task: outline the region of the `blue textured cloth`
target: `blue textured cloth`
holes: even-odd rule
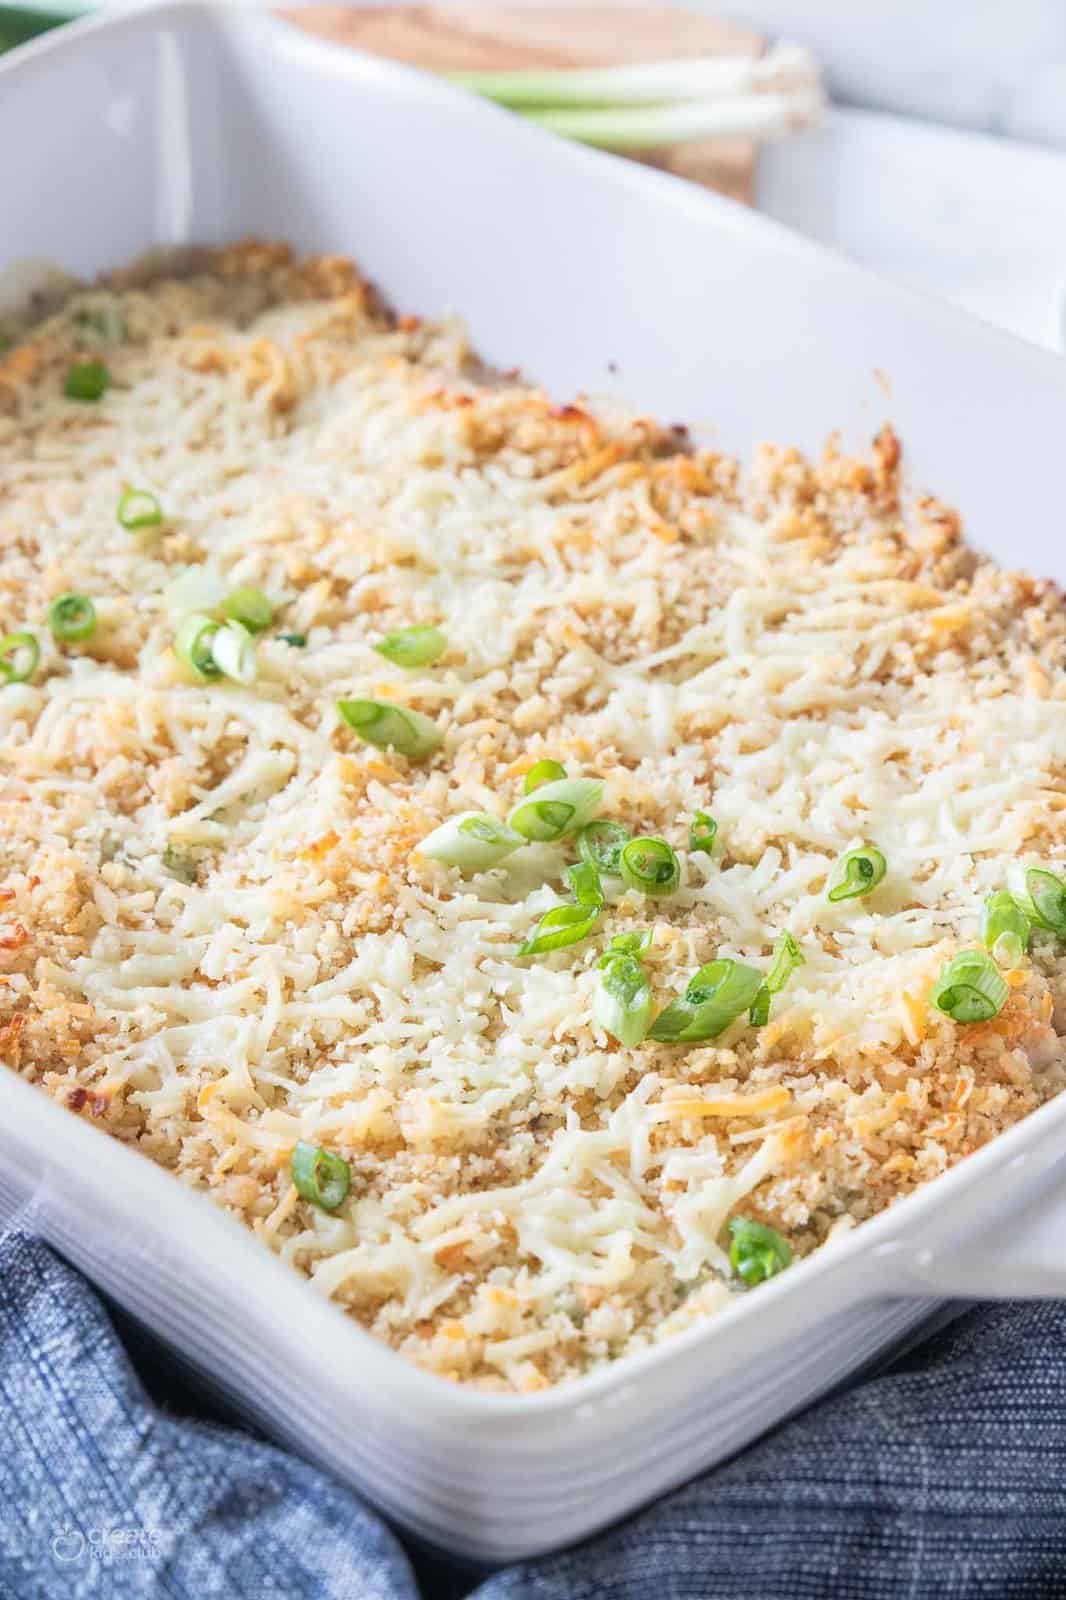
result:
[[[38,1241],[14,1232],[0,1242],[0,1381],[4,1440],[0,1458],[0,1596],[7,1600],[124,1600],[161,1596],[176,1600],[261,1600],[436,1600],[472,1589],[472,1600],[915,1600],[1066,1596],[1066,1309],[1056,1305],[1007,1306],[968,1313],[885,1372],[822,1404],[730,1463],[585,1546],[471,1582],[443,1566],[414,1568],[397,1537],[353,1495],[307,1464],[235,1428],[170,1415],[148,1397],[100,1300],[81,1277]]]

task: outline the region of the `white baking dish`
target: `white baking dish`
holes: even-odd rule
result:
[[[663,176],[570,147],[416,73],[319,45],[277,21],[199,5],[175,5],[78,25],[0,64],[0,147],[10,152],[0,233],[0,268],[29,256],[87,275],[158,247],[265,235],[355,255],[403,310],[461,312],[485,356],[543,378],[562,398],[581,388],[620,390],[668,418],[711,423],[723,443],[745,449],[760,437],[817,445],[833,426],[861,441],[891,412],[907,443],[913,479],[961,503],[976,541],[1011,561],[1066,579],[1060,487],[1066,372],[1054,359],[842,263],[764,220]],[[341,1475],[407,1527],[464,1554],[497,1560],[545,1550],[585,1535],[737,1448],[885,1347],[946,1296],[1060,1293],[1066,1286],[1066,1198],[1061,1197],[1066,1101],[1048,1107],[917,1196],[675,1340],[557,1391],[518,1399],[467,1392],[413,1369],[369,1338],[210,1203],[7,1073],[0,1073],[0,1195],[130,1309],[220,1382],[270,1430]]]

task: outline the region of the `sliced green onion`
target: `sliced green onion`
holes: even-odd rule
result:
[[[652,936],[650,930],[632,930],[613,936],[600,962],[601,966],[614,956],[621,955],[639,956],[650,947]]]
[[[650,1030],[651,1038],[665,1042],[697,1042],[718,1036],[738,1017],[751,1006],[762,985],[762,974],[749,965],[730,959],[717,959],[701,968],[690,981],[682,997],[665,1008],[655,1020]]]
[[[932,1004],[961,1025],[987,1021],[1001,1012],[1009,993],[1009,988],[987,951],[976,948],[961,952],[945,966],[931,995]]]
[[[703,852],[710,855],[713,851],[718,829],[716,821],[706,812],[698,810],[694,813],[689,832],[689,850],[693,853]]]
[[[536,842],[551,842],[589,822],[601,802],[604,785],[600,779],[562,779],[547,783],[536,790],[535,796],[520,801],[512,810],[507,820],[508,826],[528,840]]]
[[[646,1037],[651,1020],[653,1004],[652,991],[643,967],[635,955],[610,950],[600,959],[592,1006],[594,1021],[627,1048],[635,1047]]]
[[[538,67],[497,70],[448,71],[445,75],[454,83],[511,108],[616,108],[630,105],[660,107],[673,102],[749,95],[755,89],[808,81],[800,75],[803,67],[787,61],[798,54],[786,46],[773,50],[760,60],[706,57],[671,59],[603,67],[555,68]]]
[[[243,685],[251,684],[257,676],[257,665],[254,640],[250,632],[240,622],[230,621],[217,629],[211,641],[211,655],[216,665],[225,676]]]
[[[253,634],[263,631],[270,626],[273,620],[273,606],[264,593],[256,587],[244,586],[233,591],[223,600],[222,609],[226,617],[239,623]]]
[[[304,1140],[295,1145],[291,1161],[292,1180],[301,1198],[327,1211],[337,1210],[350,1190],[351,1174],[349,1163],[334,1153]]]
[[[176,845],[168,844],[163,853],[162,862],[164,870],[171,876],[191,886],[198,882],[199,872],[196,860],[190,853]]]
[[[54,637],[61,642],[77,642],[91,637],[97,626],[96,610],[92,598],[74,593],[65,593],[54,600],[49,610],[49,624]]]
[[[773,950],[771,967],[766,979],[766,986],[772,995],[782,990],[794,970],[805,963],[805,958],[798,944],[791,934],[784,930],[779,936]]]
[[[346,699],[337,701],[337,709],[344,721],[366,742],[380,749],[394,749],[414,761],[426,758],[440,747],[444,736],[432,720],[418,712],[391,702],[372,699]]]
[[[988,896],[983,904],[980,927],[981,938],[997,962],[1012,967],[1017,965],[1028,946],[1031,933],[1030,919],[1008,891],[1000,890]]]
[[[444,634],[433,625],[415,625],[390,632],[373,646],[376,652],[395,665],[407,668],[414,668],[430,665],[438,660],[448,648],[448,642]]]
[[[447,820],[424,839],[418,848],[421,853],[446,865],[458,868],[464,875],[488,870],[525,843],[523,839],[509,830],[500,820],[486,813],[468,812]]]
[[[585,905],[562,905],[552,909],[541,918],[534,934],[519,947],[518,956],[525,956],[546,953],[572,945],[588,937],[596,927],[600,914],[599,910]]]
[[[568,868],[566,873],[568,884],[578,905],[598,909],[602,908],[605,901],[598,871],[591,862],[581,861]]]
[[[117,520],[123,528],[132,531],[160,525],[164,520],[161,506],[157,497],[146,489],[126,489],[120,498],[116,512]]]
[[[546,784],[567,779],[566,768],[560,763],[551,759],[544,759],[534,764],[526,774],[523,789],[524,794],[528,795]]]
[[[1013,897],[1026,916],[1038,926],[1066,936],[1066,883],[1054,873],[1042,868],[1014,865],[1008,873],[1008,886]]]
[[[769,1019],[770,1008],[772,996],[765,982],[757,993],[749,1009],[749,1022],[753,1027],[760,1028],[766,1025]]]
[[[192,612],[183,617],[175,633],[174,649],[181,660],[202,680],[211,681],[221,676],[222,669],[214,658],[213,644],[220,627],[211,617],[199,612]]]
[[[762,141],[810,124],[821,100],[816,90],[809,87],[782,96],[742,95],[645,106],[608,105],[597,107],[554,105],[526,110],[527,120],[560,136],[588,144],[620,151],[630,151],[741,136],[754,136]]]
[[[792,1251],[787,1242],[776,1230],[748,1218],[732,1217],[727,1225],[730,1238],[730,1261],[734,1271],[750,1287],[756,1286],[787,1268],[792,1262]]]
[[[784,931],[779,936],[774,946],[770,969],[750,1009],[749,1020],[753,1026],[760,1027],[765,1025],[769,1017],[771,998],[783,989],[794,970],[806,962],[799,946],[790,933]]]
[[[111,385],[111,375],[104,362],[94,359],[75,362],[68,368],[64,383],[64,393],[68,398],[84,402],[97,402]]]
[[[307,644],[307,635],[300,633],[284,633],[278,635],[279,641],[297,648],[304,648]]]
[[[674,893],[679,886],[681,877],[680,861],[668,842],[656,837],[639,837],[629,840],[621,849],[619,855],[619,872],[627,886],[651,896],[664,896]]]
[[[32,677],[39,663],[40,649],[36,636],[28,631],[10,633],[0,638],[0,674],[7,683],[26,682]]]
[[[595,866],[602,876],[620,876],[619,860],[622,848],[632,838],[630,830],[620,823],[607,819],[598,819],[589,823],[580,830],[578,837],[578,850],[581,857]]]
[[[864,845],[846,853],[836,864],[832,870],[827,884],[827,897],[832,903],[862,897],[871,892],[884,878],[887,870],[884,855],[873,846]]]

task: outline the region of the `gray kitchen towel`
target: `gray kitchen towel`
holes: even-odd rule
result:
[[[419,1579],[398,1537],[354,1495],[307,1463],[234,1427],[171,1415],[148,1396],[102,1303],[86,1281],[37,1239],[15,1231],[0,1239],[0,1593],[4,1600],[214,1600],[433,1600],[471,1588],[472,1600],[919,1600],[1066,1596],[1066,1309],[1052,1303],[971,1310],[886,1371],[820,1404],[729,1463],[583,1546],[474,1580],[419,1558]]]

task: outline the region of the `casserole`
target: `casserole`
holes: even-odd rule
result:
[[[302,249],[349,249],[401,305],[460,309],[489,360],[531,369],[559,394],[618,385],[667,415],[714,416],[726,445],[743,447],[764,434],[815,444],[842,418],[866,435],[879,424],[885,400],[869,367],[891,368],[894,414],[910,440],[919,478],[962,502],[977,541],[992,549],[1011,526],[1010,559],[1046,571],[1036,511],[1051,502],[1063,387],[1055,363],[852,272],[764,224],[670,183],[561,146],[414,74],[324,50],[268,20],[224,17],[204,7],[165,7],[137,19],[90,23],[4,67],[0,124],[38,136],[47,153],[44,183],[64,183],[40,208],[35,176],[18,176],[6,257],[45,257],[85,275],[158,247],[284,232]],[[430,1539],[490,1560],[515,1557],[578,1537],[744,1442],[915,1322],[934,1293],[970,1293],[980,1284],[955,1236],[1004,1217],[1011,1194],[1053,1178],[1058,1110],[1053,1104],[934,1186],[704,1327],[542,1398],[517,1400],[457,1392],[401,1365],[249,1247],[226,1220],[60,1113],[5,1076],[10,1113],[3,1189],[14,1209],[28,1199],[35,1225],[285,1437],[344,1474],[392,1514]],[[1012,1267],[981,1246],[993,1293],[1058,1284],[1034,1234],[1034,1254]],[[944,372],[973,387],[967,409],[946,411],[933,379]],[[644,307],[662,303],[664,281],[676,338],[668,350]],[[444,152],[464,183],[444,187],[424,168],[427,151]],[[1024,429],[996,409],[1011,384],[1028,398]],[[346,154],[356,142],[388,155],[350,167]],[[118,154],[130,164],[124,186],[106,181]],[[468,281],[474,241],[479,281]]]

